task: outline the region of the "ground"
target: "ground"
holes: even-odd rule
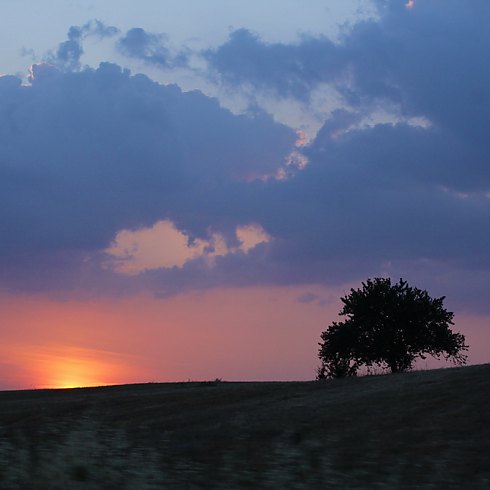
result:
[[[490,488],[490,365],[316,382],[238,383],[220,381],[129,385],[97,388],[0,392],[0,489],[9,489],[234,489],[419,488],[441,489]]]

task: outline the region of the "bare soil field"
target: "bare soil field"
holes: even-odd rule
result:
[[[490,489],[490,364],[467,367],[316,382],[197,382],[129,385],[97,388],[0,392],[0,489],[337,489],[416,489]]]

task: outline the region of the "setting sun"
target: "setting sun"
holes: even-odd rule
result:
[[[53,361],[53,364],[49,368],[47,375],[47,387],[52,388],[70,388],[94,386],[98,386],[107,384],[101,373],[101,367],[98,363],[84,359],[68,358],[61,358]]]
[[[124,380],[131,379],[131,362],[127,360],[125,356],[102,350],[64,345],[33,345],[20,348],[16,351],[17,362],[31,373],[29,385],[35,388],[69,388],[101,386],[120,383]],[[5,358],[9,362],[9,357],[6,353]]]
[[[68,388],[98,386],[110,384],[111,378],[114,374],[114,367],[97,358],[97,352],[76,348],[68,348],[62,351],[47,353],[40,364],[42,373],[42,386],[48,388]]]

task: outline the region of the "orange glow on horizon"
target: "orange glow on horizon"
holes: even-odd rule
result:
[[[337,320],[341,296],[354,284],[333,288],[310,284],[296,287],[277,286],[219,289],[186,293],[167,298],[158,298],[148,295],[120,298],[99,298],[92,300],[57,300],[40,296],[26,296],[0,295],[0,308],[2,312],[2,342],[0,346],[0,390],[44,388],[67,388],[153,382],[197,381],[221,378],[228,381],[311,380],[316,376],[318,342],[320,334],[332,320]],[[490,316],[468,317],[458,315],[456,329],[464,334],[470,347],[470,363],[487,363],[490,334],[487,327]],[[243,236],[246,243],[251,237]]]
[[[313,379],[315,373],[317,337],[326,319],[335,314],[317,300],[299,303],[298,298],[306,292],[324,300],[332,293],[319,286],[310,285],[306,287],[277,287],[231,288],[187,293],[168,298],[157,298],[147,295],[122,298],[100,298],[88,300],[59,300],[39,296],[0,296],[4,328],[0,353],[0,389],[63,388],[85,386],[214,379],[218,377],[229,380]],[[244,233],[242,246],[247,247],[254,236]]]
[[[131,360],[120,354],[94,349],[70,346],[19,346],[16,350],[16,361],[29,368],[34,388],[45,389],[58,389],[103,386],[125,383],[130,378]]]
[[[48,360],[46,364],[46,371],[43,376],[47,385],[41,386],[44,388],[72,388],[83,387],[100,386],[112,384],[106,380],[110,378],[110,369],[98,360],[68,356],[66,357],[55,357],[51,360]]]

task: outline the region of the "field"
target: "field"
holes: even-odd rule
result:
[[[490,365],[316,382],[251,382],[243,383],[227,382],[147,384],[64,390],[43,390],[0,392],[0,489],[243,489],[413,488],[456,489],[490,489]]]

